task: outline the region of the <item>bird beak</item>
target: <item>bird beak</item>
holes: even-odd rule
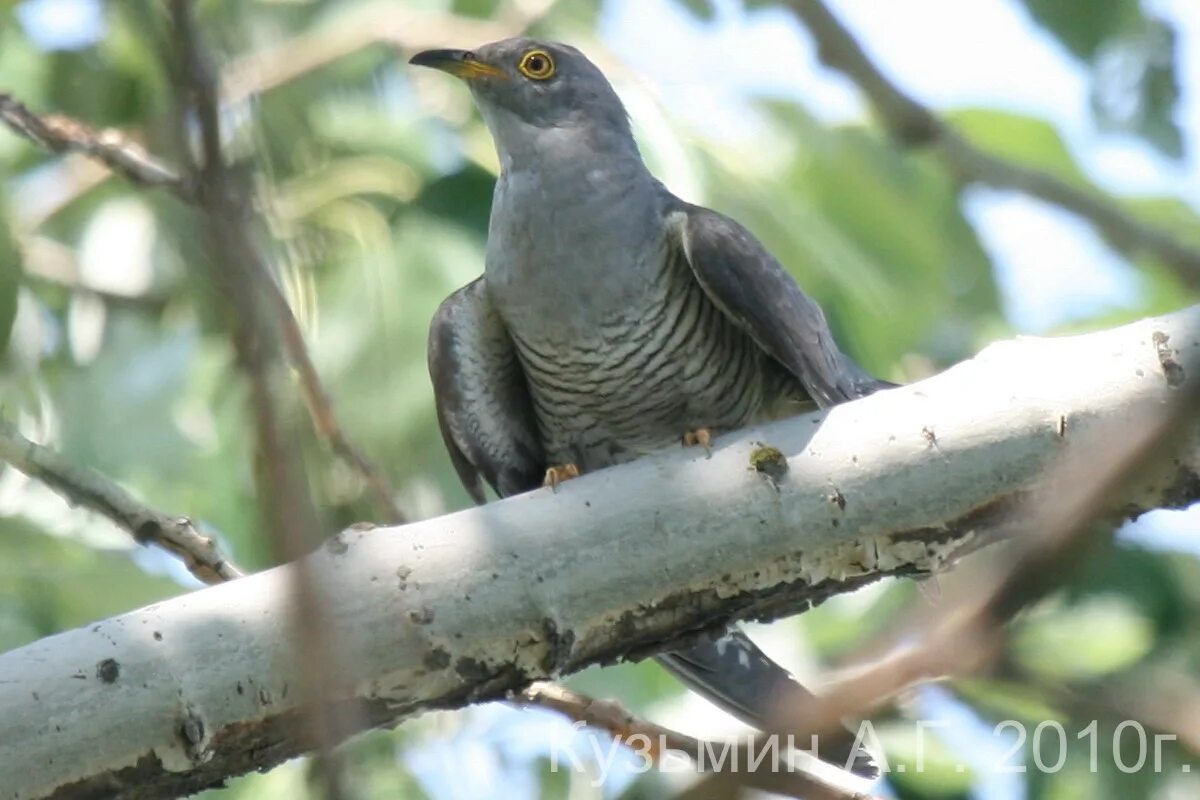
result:
[[[413,65],[427,67],[440,70],[466,80],[477,78],[495,77],[502,78],[507,77],[503,70],[476,59],[471,51],[448,49],[435,49],[421,52],[412,57],[408,62]]]

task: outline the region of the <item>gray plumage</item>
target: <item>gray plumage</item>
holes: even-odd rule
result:
[[[492,206],[484,276],[450,296],[440,307],[431,326],[429,360],[442,432],[457,472],[475,501],[484,502],[484,482],[504,496],[538,487],[548,467],[571,463],[586,473],[680,443],[683,433],[703,428],[722,431],[860,397],[886,385],[870,377],[838,349],[821,310],[745,227],[719,213],[680,201],[648,172],[637,149],[624,109],[608,81],[579,51],[565,45],[512,38],[474,51],[428,51],[412,61],[464,76],[495,140],[501,166]],[[674,673],[731,712],[762,728],[788,692],[807,692],[740,633],[659,659]],[[869,773],[873,767],[865,757],[855,767]]]

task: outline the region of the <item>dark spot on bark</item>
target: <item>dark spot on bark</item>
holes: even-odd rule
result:
[[[97,664],[96,671],[96,675],[98,679],[107,684],[111,684],[116,682],[120,673],[120,665],[115,659],[109,658],[101,661]]]
[[[410,567],[402,565],[397,568],[396,573],[399,580],[399,589],[402,591],[406,590],[408,585],[407,580],[412,571]]]
[[[40,702],[40,698],[39,694],[35,691],[31,693],[34,700],[38,702]]]
[[[481,681],[489,677],[493,672],[482,662],[470,657],[461,657],[455,663],[455,670],[458,675],[466,681],[474,683]]]
[[[259,702],[263,705],[271,705],[273,702],[273,698],[270,690],[266,687],[260,687],[258,694]]]
[[[1164,492],[1163,507],[1168,508],[1184,508],[1196,502],[1200,497],[1200,475],[1185,467],[1183,467],[1176,479]]]
[[[840,490],[835,488],[828,497],[828,500],[832,503],[838,506],[840,510],[844,510],[847,504],[846,497]]]
[[[1152,335],[1152,340],[1155,346],[1156,352],[1168,386],[1174,388],[1183,384],[1185,380],[1185,373],[1183,367],[1174,359],[1175,351],[1169,347],[1169,335],[1156,330]]]
[[[330,553],[334,555],[340,555],[345,553],[349,548],[348,544],[343,539],[341,533],[337,533],[328,539],[325,543],[325,549]]]
[[[539,583],[543,583],[544,579],[542,575],[538,574],[536,577],[536,581]]]
[[[434,618],[434,610],[426,605],[419,608],[411,609],[407,612],[409,621],[418,625],[426,625],[432,622]]]
[[[441,670],[447,668],[451,662],[451,656],[449,652],[440,647],[434,647],[424,657],[423,662],[426,668],[430,670]]]
[[[134,528],[134,538],[141,544],[146,544],[161,538],[162,532],[162,527],[158,520],[152,519],[146,519]]]
[[[832,526],[836,528],[840,526],[840,520],[836,518],[832,518],[831,520]]]
[[[162,633],[159,631],[153,631],[152,635],[155,641],[162,641],[163,637]]]
[[[236,684],[236,691],[238,695],[244,695],[244,686],[239,680]]]
[[[546,617],[542,623],[545,634],[545,641],[547,645],[547,651],[540,666],[548,674],[556,674],[562,671],[566,665],[575,641],[575,633],[570,629],[560,632],[556,623],[553,619]]]
[[[922,427],[922,436],[930,446],[936,446],[938,442],[935,430],[929,426]]]

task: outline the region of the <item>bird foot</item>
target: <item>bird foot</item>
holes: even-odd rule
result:
[[[712,452],[711,444],[713,433],[711,428],[700,428],[693,431],[688,431],[683,434],[682,440],[685,447],[698,446],[702,446],[706,454],[706,458],[711,458]]]
[[[573,478],[579,477],[581,473],[577,465],[573,463],[569,463],[562,465],[553,465],[546,470],[544,478],[543,485],[550,487],[555,493],[560,483]]]

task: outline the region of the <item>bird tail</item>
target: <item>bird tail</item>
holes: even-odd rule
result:
[[[873,376],[848,357],[843,356],[842,371],[848,385],[848,399],[859,399],[880,391],[899,387],[900,385]]]
[[[705,639],[687,649],[656,655],[660,664],[683,683],[725,711],[760,730],[774,732],[780,729],[781,713],[790,708],[810,708],[816,698],[786,670],[768,657],[739,629],[718,638]],[[874,778],[879,775],[878,766],[870,754],[858,746],[854,734],[847,728],[820,737],[814,755],[863,777]]]

